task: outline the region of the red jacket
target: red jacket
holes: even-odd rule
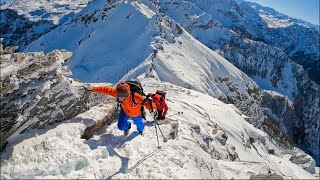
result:
[[[154,94],[150,93],[148,94],[151,98],[152,96],[152,101],[155,105],[156,103],[157,110],[159,111],[163,111],[162,114],[163,117],[165,117],[168,110],[168,107],[166,103],[164,98],[160,95],[158,94]]]

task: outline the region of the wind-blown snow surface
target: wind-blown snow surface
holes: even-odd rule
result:
[[[39,130],[34,129],[25,134],[19,135],[9,141],[12,142],[7,151],[1,154],[1,179],[6,178],[91,178],[172,178],[176,179],[183,178],[223,178],[244,178],[248,179],[252,174],[266,174],[270,170],[286,178],[303,179],[316,179],[316,177],[308,173],[298,166],[287,160],[289,154],[285,154],[270,141],[263,132],[255,128],[244,120],[239,110],[214,98],[195,91],[186,89],[167,83],[158,83],[151,79],[142,81],[146,90],[153,92],[157,89],[166,89],[169,108],[168,117],[179,124],[177,139],[171,139],[165,143],[161,141],[163,137],[159,136],[161,149],[157,149],[157,140],[154,126],[152,122],[146,122],[146,127],[143,136],[138,135],[134,125],[128,137],[124,138],[121,131],[117,129],[116,120],[109,126],[97,133],[92,139],[87,140],[79,139],[84,129],[98,119],[102,118],[109,107],[107,103],[95,107],[73,119]],[[168,123],[159,126],[167,138],[170,128]],[[267,148],[275,148],[276,155],[267,154]],[[253,138],[255,142],[248,145],[249,137]],[[237,157],[236,153],[240,159],[230,160],[231,156]],[[146,120],[150,121],[149,115]]]

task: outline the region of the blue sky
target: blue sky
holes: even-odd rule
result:
[[[320,7],[319,2],[320,0],[245,0],[248,1],[255,2],[263,6],[271,7],[279,12],[294,18],[298,18],[312,23],[318,25],[320,24],[319,21],[319,12]]]
[[[312,23],[318,25],[320,24],[319,15],[320,17],[319,11],[320,7],[319,2],[320,0],[248,0],[246,1],[256,2],[264,6],[270,7],[275,9],[277,11],[292,17],[301,19]],[[0,0],[2,2],[12,1],[10,0]]]

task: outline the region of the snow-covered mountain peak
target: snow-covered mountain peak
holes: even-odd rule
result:
[[[320,26],[319,25],[315,25],[309,22],[303,20],[290,17],[275,10],[273,8],[267,7],[262,6],[256,3],[252,2],[245,1],[245,3],[252,7],[259,15],[265,22],[267,22],[269,27],[272,28],[278,28],[290,26],[297,24],[304,27],[309,28],[314,28],[319,31],[320,30]],[[243,0],[242,3],[244,2]]]

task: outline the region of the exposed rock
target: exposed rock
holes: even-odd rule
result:
[[[178,131],[179,126],[178,121],[176,122],[171,122],[171,129],[169,133],[171,139],[175,139],[177,137]]]
[[[5,53],[3,51],[3,38],[0,38],[0,54],[1,54]]]
[[[8,46],[4,49],[4,53],[11,54],[15,52],[16,52],[16,50],[20,47],[18,46]]]
[[[282,176],[275,173],[270,173],[272,174],[266,174],[268,175],[263,174],[253,175],[249,178],[252,179],[259,180],[259,179],[263,180],[261,179],[267,180],[265,179],[270,180],[268,179],[273,180],[282,180],[283,178]]]
[[[273,149],[268,149],[268,153],[274,155],[275,154],[275,150]]]
[[[319,146],[320,134],[317,128],[320,116],[319,101],[320,93],[319,89],[315,91],[316,85],[309,87],[306,87],[310,85],[305,86],[300,88],[306,88],[306,90],[301,90],[307,97],[299,96],[295,97],[295,101],[300,103],[294,103],[290,102],[288,98],[278,93],[271,91],[262,91],[262,100],[261,102],[262,106],[266,108],[265,113],[267,117],[264,124],[269,127],[264,127],[264,131],[274,131],[270,135],[277,139],[284,144],[288,144],[290,146],[297,144],[302,148],[308,152],[312,153],[316,157],[314,158],[319,158]],[[308,97],[308,99],[303,100],[303,99]],[[307,94],[308,91],[311,94]]]
[[[238,152],[237,154],[235,146],[230,145],[227,147],[229,159],[232,161],[234,161],[238,159],[239,160],[240,160],[239,157]]]
[[[106,116],[99,120],[94,124],[86,128],[84,132],[81,136],[82,139],[86,139],[87,140],[93,137],[94,133],[98,131],[99,129],[103,127],[107,124],[107,125],[114,119],[117,114],[118,116],[117,109],[117,104],[115,99],[113,99],[113,103],[112,106],[108,112],[106,112]],[[111,103],[111,102],[112,101],[108,102]]]
[[[193,124],[191,127],[195,132],[200,133],[200,126],[197,124]]]
[[[290,158],[290,161],[300,166],[305,170],[311,173],[312,174],[316,173],[315,172],[315,162],[310,155],[308,155],[303,153],[299,153],[294,155]]]
[[[7,53],[11,51],[6,51],[0,55],[1,59],[1,67],[0,88],[1,100],[0,105],[1,127],[1,138],[0,136],[1,145],[7,144],[6,140],[15,133],[22,133],[27,131],[32,128],[42,128],[49,124],[71,118],[88,109],[89,97],[90,94],[79,87],[83,84],[65,76],[72,74],[67,67],[62,65],[72,54],[69,52],[56,50],[47,54],[37,52],[29,53]]]

